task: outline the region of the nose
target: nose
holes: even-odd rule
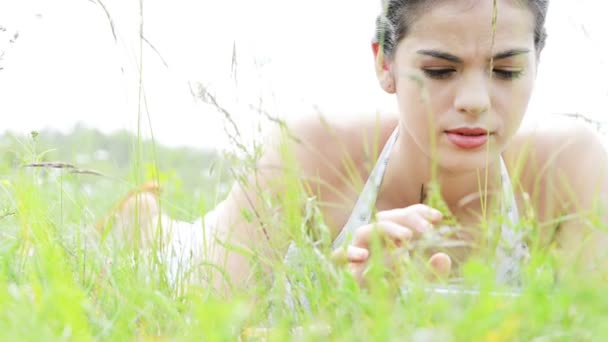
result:
[[[458,86],[454,101],[454,105],[457,111],[460,113],[468,115],[479,115],[489,110],[491,105],[489,88],[489,84],[484,75],[479,73],[471,73],[463,75],[462,80]]]

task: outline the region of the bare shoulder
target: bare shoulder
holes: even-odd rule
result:
[[[540,167],[570,167],[572,163],[595,156],[604,149],[601,138],[596,130],[588,124],[582,121],[555,115],[546,120],[530,123],[520,129],[506,152],[507,158],[511,160],[527,155],[531,158],[527,161],[533,163],[529,166]]]
[[[354,178],[367,178],[365,160],[372,159],[378,149],[382,147],[397,123],[396,116],[371,114],[352,118],[344,119],[315,116],[289,121],[270,132],[260,158],[256,164],[255,172],[247,174],[239,184],[235,183],[223,204],[223,210],[229,215],[235,215],[244,207],[257,206],[254,194],[261,188],[276,196],[285,191],[286,174],[297,177],[324,200],[331,200],[342,194],[344,187],[352,184]]]
[[[350,168],[355,168],[359,171],[364,171],[367,160],[373,158],[382,147],[397,124],[397,117],[387,114],[379,115],[369,114],[371,115],[362,115],[355,118],[313,116],[287,123],[287,129],[290,134],[284,136],[291,140],[289,144],[295,160],[304,176],[320,177],[329,182],[335,177],[340,177]]]
[[[594,127],[580,120],[555,115],[523,126],[505,153],[505,158],[510,169],[515,171],[520,177],[521,183],[530,194],[536,193],[542,202],[543,198],[563,198],[575,196],[580,193],[591,190],[600,175],[605,173],[606,153],[602,140]],[[571,204],[571,200],[557,204],[562,208]]]

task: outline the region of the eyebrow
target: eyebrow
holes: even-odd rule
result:
[[[436,58],[442,59],[459,64],[463,63],[462,59],[456,56],[449,53],[436,50],[431,50],[424,49],[416,51],[419,54],[429,56]],[[522,54],[530,53],[530,49],[510,49],[496,54],[491,58],[494,60],[504,59]]]

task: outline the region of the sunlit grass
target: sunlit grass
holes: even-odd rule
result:
[[[173,284],[166,272],[166,266],[156,255],[158,245],[146,249],[116,244],[97,235],[94,225],[122,195],[145,180],[158,180],[163,188],[162,208],[176,217],[188,220],[203,215],[223,198],[228,182],[219,170],[216,183],[198,190],[196,197],[170,167],[162,168],[153,144],[147,155],[138,130],[127,176],[119,180],[74,173],[61,168],[27,168],[22,165],[38,162],[47,151],[40,150],[35,137],[21,138],[12,160],[0,160],[0,334],[2,341],[34,340],[253,340],[403,340],[425,341],[598,340],[608,335],[608,296],[604,294],[605,279],[582,282],[567,272],[556,282],[556,260],[550,250],[542,249],[537,236],[531,236],[531,260],[525,268],[525,285],[517,296],[495,282],[492,253],[475,255],[462,266],[462,285],[477,292],[446,295],[427,291],[436,283],[426,278],[424,262],[414,259],[399,264],[399,273],[386,269],[379,258],[372,258],[368,284],[363,289],[344,268],[329,261],[330,247],[323,221],[316,207],[317,201],[302,183],[296,162],[288,148],[281,151],[286,163],[279,197],[270,196],[260,185],[249,184],[270,212],[281,212],[275,216],[244,211],[243,215],[271,226],[279,226],[287,234],[276,242],[282,250],[290,240],[300,249],[294,268],[284,265],[281,254],[263,258],[257,250],[242,250],[256,267],[272,269],[271,274],[251,281],[255,286],[236,289],[229,297],[217,293],[203,282]],[[254,162],[260,151],[240,143],[244,155],[230,160],[243,163],[237,166],[217,164],[217,168],[225,167],[236,182],[245,182],[245,175],[257,173]],[[353,160],[342,160],[353,188],[362,188]],[[308,306],[287,301],[285,285],[288,280],[295,298],[307,298]],[[145,97],[140,85],[139,129],[145,125]],[[434,206],[442,205],[438,188],[432,188],[430,200]],[[531,215],[524,215],[524,224],[534,227],[536,223]],[[146,73],[140,45],[139,75]],[[489,216],[486,221],[503,221],[503,217]],[[382,248],[377,240],[372,251]],[[200,268],[212,267],[203,263]]]
[[[3,215],[0,219],[0,303],[1,307],[0,336],[1,340],[81,340],[94,339],[111,340],[150,339],[173,340],[233,340],[239,336],[246,340],[283,340],[287,338],[351,340],[514,340],[592,340],[606,335],[608,327],[604,313],[608,308],[602,280],[582,282],[566,275],[556,283],[554,272],[555,262],[551,254],[533,247],[531,261],[526,268],[526,284],[519,296],[504,295],[505,288],[496,284],[492,260],[475,256],[463,266],[463,285],[479,290],[479,294],[443,295],[424,291],[430,283],[416,263],[403,264],[407,276],[400,284],[408,284],[408,293],[400,293],[394,282],[400,280],[377,260],[373,262],[369,285],[361,289],[345,270],[330,263],[328,244],[321,244],[314,250],[304,227],[320,227],[323,223],[310,203],[296,172],[286,173],[284,198],[269,204],[279,206],[286,215],[272,218],[283,225],[301,250],[297,268],[286,268],[280,258],[255,260],[273,268],[272,279],[260,280],[255,287],[238,290],[227,298],[200,284],[176,287],[169,282],[162,266],[149,251],[117,247],[109,242],[99,242],[92,227],[99,213],[109,208],[116,197],[116,189],[101,181],[85,196],[81,191],[86,179],[81,175],[68,173],[60,169],[20,168],[2,165],[0,198]],[[285,279],[296,280],[295,294],[308,297],[310,308],[287,306],[284,289]],[[23,160],[35,160],[31,149],[23,149]]]

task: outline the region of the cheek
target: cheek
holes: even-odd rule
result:
[[[425,79],[424,75],[420,71],[411,71],[405,75],[399,78],[396,86],[397,94],[397,99],[401,115],[407,118],[414,116],[417,118],[424,117],[428,117],[430,113],[436,114],[443,112],[446,101],[446,93],[449,93],[449,89],[444,85],[440,86]]]
[[[509,133],[513,133],[516,131],[525,115],[531,95],[534,82],[534,78],[530,78],[521,80],[508,87],[506,87],[501,90],[501,94],[498,99],[499,103],[498,104],[499,109],[506,121],[505,124],[508,128]]]
[[[399,99],[400,125],[400,132],[406,132],[411,142],[419,148],[425,155],[431,156],[431,134],[430,130],[433,125],[431,121],[435,121],[434,125],[438,124],[436,117],[431,120],[429,118],[428,104],[420,100],[419,97],[413,98],[406,98],[404,97]],[[413,91],[411,94],[415,94]]]
[[[429,114],[433,112],[434,101],[429,101],[427,96],[424,95],[424,91],[411,82],[402,86],[399,90],[397,98],[400,116],[412,132],[414,134],[418,136],[426,135],[428,130],[426,128],[429,121]]]
[[[449,112],[450,100],[450,88],[444,84],[440,86],[433,82],[427,81],[419,71],[410,71],[410,76],[404,76],[399,79],[396,85],[399,113],[403,125],[402,129],[408,132],[411,137],[419,147],[424,151],[429,152],[431,141],[431,135],[435,136],[438,127],[443,113]]]

